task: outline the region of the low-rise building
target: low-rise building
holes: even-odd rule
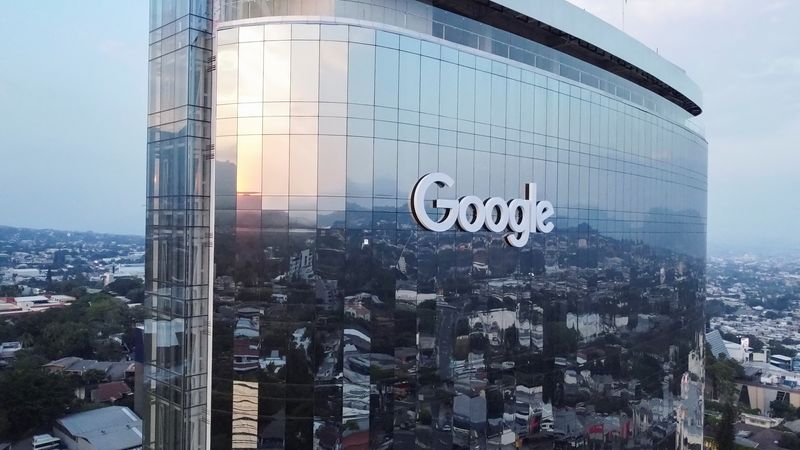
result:
[[[14,358],[16,353],[17,352],[22,349],[22,343],[15,341],[10,342],[6,342],[0,343],[0,359],[5,359]]]
[[[73,414],[57,420],[53,429],[55,436],[61,439],[65,447],[71,450],[134,450],[142,448],[142,420],[127,407],[109,406],[109,407]]]
[[[739,401],[754,409],[759,409],[763,415],[770,411],[772,402],[777,401],[800,408],[800,377],[796,373],[785,370],[767,362],[748,361],[743,364],[744,378],[737,381],[737,387],[739,394]]]
[[[778,418],[761,415],[753,414],[741,413],[740,416],[741,421],[746,424],[756,426],[763,428],[773,428],[779,426],[783,422],[783,418]]]
[[[49,434],[42,434],[40,435],[34,435],[32,439],[32,450],[62,450],[62,440]]]
[[[117,401],[127,396],[132,395],[132,391],[126,383],[122,381],[113,381],[111,382],[98,384],[96,388],[91,391],[90,395],[92,402],[99,403],[108,403],[112,404]]]
[[[770,361],[769,359],[770,364],[774,365],[782,369],[791,370],[792,364],[792,358],[784,355],[776,354],[772,354],[774,355],[770,355]]]
[[[800,390],[795,389],[788,386],[774,385],[770,385],[758,383],[742,383],[737,385],[740,393],[739,400],[753,409],[758,409],[765,414],[771,410],[770,404],[774,401],[784,402],[796,408],[800,406]]]
[[[134,375],[134,363],[130,361],[123,361],[111,362],[105,361],[89,360],[78,357],[66,357],[46,363],[42,368],[51,373],[56,373],[77,375],[81,376],[90,370],[94,370],[102,372],[106,375],[107,379],[113,381],[119,381]]]
[[[19,297],[6,297],[0,298],[0,316],[5,316],[45,311],[51,308],[62,307],[69,305],[76,300],[75,297],[64,295],[49,295],[35,295]]]

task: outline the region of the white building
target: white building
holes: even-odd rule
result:
[[[9,342],[4,342],[0,344],[0,359],[11,358],[15,356],[16,352],[22,349],[22,343],[15,341]]]
[[[787,370],[791,370],[792,362],[792,358],[782,355],[778,354],[770,355],[769,363],[773,365],[781,368]]]

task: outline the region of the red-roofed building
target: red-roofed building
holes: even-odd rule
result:
[[[365,431],[356,431],[342,438],[342,448],[346,450],[369,450],[369,431],[367,430]]]
[[[111,404],[124,397],[132,394],[132,391],[126,383],[121,381],[112,381],[114,382],[103,383],[98,385],[97,388],[91,391],[91,401],[98,403],[111,403]]]
[[[46,295],[40,295],[20,297],[8,297],[0,298],[0,316],[20,314],[44,311],[51,308],[58,307],[63,307],[75,301],[74,297],[63,295],[54,295],[48,294]]]

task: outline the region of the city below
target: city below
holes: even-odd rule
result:
[[[6,2],[7,69],[0,71],[0,104],[6,106],[0,142],[5,179],[0,222],[0,450],[800,450],[800,255],[796,137],[800,84],[797,44],[800,1],[510,0],[150,0],[142,2]],[[741,205],[757,205],[757,219],[741,220]]]
[[[0,384],[0,449],[46,449],[83,441],[88,449],[137,448],[141,443],[143,397],[142,386],[142,341],[145,315],[143,310],[144,244],[143,237],[0,227]],[[726,412],[721,398],[733,395],[741,412],[735,424],[737,448],[793,448],[793,434],[800,430],[800,258],[785,254],[781,257],[746,254],[709,257],[706,271],[705,448],[715,448],[713,429]],[[614,331],[619,321],[594,314],[572,320],[572,330],[592,340]],[[541,433],[562,433],[554,416],[564,412],[545,407],[538,418]],[[574,423],[587,423],[604,416],[593,408],[577,409]],[[599,378],[568,371],[578,385],[599,382]]]

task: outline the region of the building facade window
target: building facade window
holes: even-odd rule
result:
[[[213,438],[238,443],[239,448],[380,445],[390,441],[400,448],[487,446],[563,431],[562,441],[607,440],[661,440],[654,423],[674,424],[670,414],[676,408],[696,419],[701,387],[702,280],[705,248],[706,143],[697,133],[626,101],[568,78],[430,38],[345,23],[299,23],[286,20],[224,28],[218,32],[231,34],[216,50],[236,62],[217,72],[218,85],[232,87],[217,94],[217,142],[226,141],[226,159],[217,159],[215,359],[212,375],[233,414],[225,421],[212,421]],[[445,172],[456,181],[452,187],[430,189],[427,214],[439,218],[431,200],[465,196],[520,198],[526,182],[537,182],[540,197],[555,204],[555,233],[534,235],[523,249],[507,246],[499,233],[427,232],[414,221],[407,202],[416,180],[430,172]],[[262,98],[241,84],[264,65]],[[653,425],[644,425],[638,414],[654,414]],[[696,404],[683,404],[682,389]],[[265,127],[242,127],[252,119]],[[275,36],[255,43],[249,36]]]
[[[643,86],[531,40],[420,1],[307,0],[153,0],[151,6],[148,142],[147,308],[145,381],[149,405],[145,426],[145,448],[497,448],[538,441],[564,448],[598,448],[603,445],[689,448],[702,444],[704,288],[707,186],[707,145],[700,124],[688,110]],[[435,171],[453,178],[453,186],[429,188],[424,207],[434,221],[444,216],[433,200],[524,198],[527,183],[536,183],[536,198],[553,203],[552,233],[533,233],[521,248],[508,245],[503,232],[430,231],[418,224],[408,204],[419,178]],[[501,221],[500,208],[491,208],[490,220]]]

